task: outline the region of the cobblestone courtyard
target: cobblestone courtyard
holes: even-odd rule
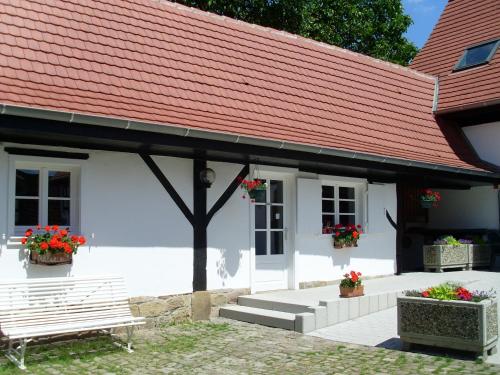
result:
[[[129,354],[114,346],[109,338],[105,337],[29,347],[27,357],[28,373],[35,374],[221,374],[428,374],[500,374],[500,367],[471,360],[466,361],[444,357],[393,351],[385,349],[338,343],[318,338],[272,328],[220,319],[210,323],[183,324],[138,332],[135,339],[135,353]],[[0,359],[0,374],[22,373],[4,359]]]

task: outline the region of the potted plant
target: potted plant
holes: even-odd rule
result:
[[[258,179],[247,180],[245,179],[240,179],[240,186],[249,196],[252,202],[266,202],[266,193],[267,185],[264,180]],[[243,199],[245,199],[245,195],[242,195]]]
[[[333,227],[332,235],[333,239],[334,247],[338,249],[346,247],[358,247],[357,243],[362,233],[361,225],[346,225],[338,224]]]
[[[43,229],[38,224],[36,233],[31,229],[27,230],[21,242],[30,252],[30,262],[36,264],[54,265],[61,264],[72,264],[72,255],[77,253],[78,248],[86,243],[85,237],[81,236],[70,235],[68,228],[64,229],[60,229],[57,225],[52,226],[47,226]]]
[[[404,344],[404,349],[409,349],[411,344],[420,344],[475,352],[482,355],[484,359],[495,350],[498,338],[498,322],[497,303],[494,291],[470,291],[460,285],[452,283],[445,283],[421,291],[415,290],[403,292],[403,296],[398,297],[397,303],[398,317],[398,332]]]
[[[467,245],[454,238],[453,236],[448,235],[436,240],[433,245],[429,245],[423,246],[423,254],[424,270],[427,271],[433,269],[438,272],[443,272],[444,269],[451,268],[459,268],[466,269],[469,260]]]
[[[360,272],[352,271],[350,273],[346,273],[339,286],[340,293],[340,297],[347,298],[362,296],[364,295],[364,286],[362,285],[361,274]]]
[[[430,189],[424,189],[420,195],[420,201],[421,207],[425,208],[438,207],[438,202],[442,201],[441,200],[441,196],[439,192],[435,192]]]

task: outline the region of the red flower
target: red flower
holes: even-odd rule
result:
[[[76,243],[77,243],[79,238],[77,237],[79,236],[72,235],[71,238],[71,242]]]
[[[44,230],[45,228],[45,231],[49,232],[50,230],[50,226],[46,225],[48,226],[45,226]]]
[[[29,229],[25,232],[25,236],[28,237],[30,237],[33,233],[34,232],[30,229]]]
[[[352,234],[353,238],[356,239],[359,237],[359,233],[356,231],[355,230]]]
[[[428,298],[429,296],[429,292],[428,291],[424,291],[423,293],[422,291],[422,297]]]
[[[24,246],[26,244],[27,240],[27,238],[25,237],[21,239],[21,242]]]
[[[58,243],[57,239],[52,238],[49,242],[49,244],[50,248],[55,249],[59,248],[58,247]]]
[[[36,228],[38,229],[36,230],[41,230],[41,226],[39,223]]]
[[[52,228],[53,231],[57,231],[59,228],[59,226],[57,225],[53,225]]]
[[[81,236],[80,236],[78,240],[79,245],[83,245],[87,242],[86,241],[85,237]]]
[[[40,243],[40,248],[42,251],[46,251],[49,247],[49,244],[47,242],[44,242]]]
[[[356,227],[359,229],[361,228],[361,225],[358,224]]]
[[[340,236],[340,232],[337,231],[335,234],[336,237],[339,237]]]
[[[73,250],[71,246],[67,243],[63,243],[63,246],[64,252],[69,254],[73,252]]]
[[[358,277],[359,276],[362,276],[361,272],[357,272]]]
[[[68,234],[68,231],[64,229],[63,228],[60,232],[60,235],[64,237],[65,236]]]

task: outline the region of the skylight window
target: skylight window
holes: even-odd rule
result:
[[[467,48],[457,64],[453,70],[461,70],[480,65],[488,63],[491,59],[495,53],[500,43],[500,40],[495,40],[478,45]]]

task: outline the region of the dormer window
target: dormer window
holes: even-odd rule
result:
[[[467,48],[456,65],[454,71],[462,70],[465,69],[481,65],[486,64],[491,60],[497,49],[500,43],[500,40],[494,40]]]

